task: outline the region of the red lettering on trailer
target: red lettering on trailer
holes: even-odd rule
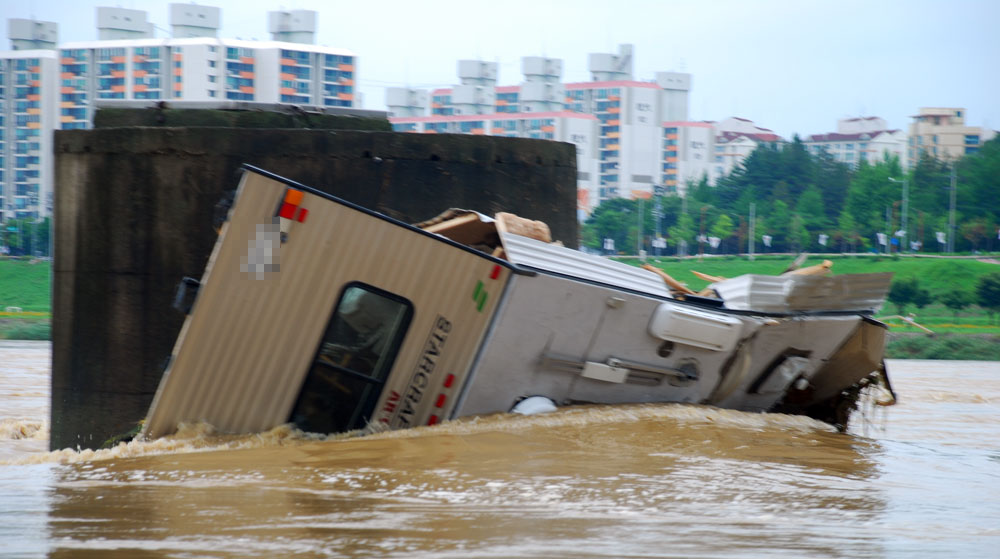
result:
[[[394,414],[391,421],[384,421],[393,425],[406,427],[413,426],[413,419],[441,355],[453,324],[447,319],[439,315],[436,319],[434,325],[425,342],[423,353],[418,360],[417,365],[411,376],[408,386],[398,403],[398,408],[394,408]]]

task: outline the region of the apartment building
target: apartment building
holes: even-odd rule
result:
[[[633,80],[633,57],[631,45],[621,45],[617,53],[594,53],[589,56],[590,81],[563,83],[562,78],[562,60],[543,57],[523,57],[521,67],[523,80],[516,86],[497,86],[497,64],[478,61],[458,61],[459,86],[431,90],[428,116],[421,116],[420,89],[388,88],[386,98],[394,130],[419,133],[470,133],[551,139],[574,143],[577,149],[579,210],[586,214],[604,200],[619,197],[649,197],[663,185],[662,121],[686,121],[691,78],[689,74],[658,71],[652,81]]]
[[[703,179],[712,176],[713,154],[716,132],[712,122],[667,121],[662,123],[663,136],[662,141],[662,183],[667,193],[675,193],[679,195],[686,195],[688,188]]]
[[[52,50],[18,50],[0,53],[0,224],[12,219],[35,219],[51,214],[53,201],[53,169],[51,164],[52,142],[51,130],[59,126],[58,86],[57,82],[59,66],[56,52]]]
[[[907,148],[907,158],[910,165],[915,164],[923,153],[944,159],[956,159],[964,155],[977,152],[982,145],[996,136],[996,131],[982,127],[965,125],[965,108],[920,108],[909,128]]]
[[[50,160],[52,136],[48,132],[58,125],[58,59],[54,49],[58,39],[58,29],[56,23],[11,18],[8,22],[8,32],[12,50],[0,52],[0,224],[12,219],[33,218],[51,214],[52,202],[52,166]]]
[[[817,154],[825,151],[838,161],[855,167],[863,160],[873,164],[889,156],[896,156],[904,169],[908,166],[906,150],[906,133],[899,129],[890,129],[884,119],[872,116],[838,119],[836,132],[810,135],[802,141],[812,153]]]
[[[712,162],[710,169],[709,178],[711,184],[715,184],[719,179],[729,174],[760,145],[765,145],[776,149],[785,140],[769,129],[760,127],[750,120],[737,117],[731,117],[713,124],[715,133]]]
[[[101,40],[56,44],[56,23],[13,19],[9,27],[13,50],[0,52],[0,222],[16,217],[37,218],[51,215],[53,195],[51,132],[57,129],[85,129],[91,126],[96,104],[108,100],[227,102],[234,101],[330,108],[354,108],[360,106],[356,92],[357,56],[349,50],[314,45],[315,11],[270,12],[269,27],[273,41],[253,41],[217,38],[220,17],[219,8],[189,4],[170,4],[171,38],[156,38],[144,12],[119,8],[97,8],[98,34]]]

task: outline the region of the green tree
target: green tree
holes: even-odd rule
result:
[[[796,133],[790,143],[785,144],[781,151],[781,171],[788,188],[789,200],[794,201],[799,199],[803,192],[815,183],[816,169],[816,164],[798,135]]]
[[[885,231],[885,209],[901,199],[901,190],[895,183],[888,181],[889,177],[900,176],[901,170],[895,158],[872,165],[861,159],[849,186],[845,210],[850,213],[862,236],[872,238],[876,232],[885,232],[891,235],[893,231]]]
[[[792,214],[792,218],[788,231],[788,237],[787,241],[789,250],[796,253],[808,250],[811,235],[805,225],[805,221],[801,215],[797,212]]]
[[[707,176],[703,175],[701,179],[696,183],[693,184],[689,183],[688,198],[691,200],[706,204],[714,204],[718,201],[715,200],[715,189],[709,185]]]
[[[790,212],[786,203],[780,199],[774,202],[770,213],[766,220],[766,231],[773,237],[772,244],[772,251],[780,252],[788,249],[788,241],[789,227],[791,220]]]
[[[815,185],[822,196],[823,202],[823,207],[829,222],[834,222],[841,214],[845,204],[851,177],[850,168],[847,164],[838,161],[824,149],[815,156],[816,172],[816,180]]]
[[[958,317],[958,313],[969,306],[974,303],[974,298],[971,292],[963,290],[953,290],[945,292],[938,297],[939,301],[953,311],[956,321]]]
[[[635,201],[620,198],[605,201],[593,211],[590,217],[584,224],[584,229],[582,237],[588,247],[599,250],[603,248],[604,239],[612,239],[617,250],[622,250],[629,246],[629,226],[634,227],[634,221],[629,219],[629,215],[634,218],[636,206]],[[633,235],[631,246],[635,246]]]
[[[823,200],[822,195],[816,186],[810,185],[802,194],[799,198],[795,211],[803,218],[805,227],[812,233],[822,232],[830,225],[823,207]]]
[[[688,214],[682,213],[679,217],[675,225],[671,226],[668,230],[668,234],[667,241],[669,245],[674,247],[679,250],[681,241],[685,242],[690,246],[694,238],[694,222],[692,217]]]
[[[888,301],[896,306],[898,314],[903,315],[907,305],[919,301],[922,297],[920,293],[921,289],[919,285],[919,280],[914,276],[909,278],[901,278],[892,282],[888,295]]]
[[[980,216],[964,222],[959,228],[959,235],[969,241],[972,250],[979,250],[981,246],[992,237],[992,233],[995,229],[992,223],[989,223],[988,218]]]
[[[990,313],[991,317],[996,315],[1000,310],[1000,272],[995,272],[988,275],[982,276],[976,284],[976,299],[979,306],[985,309]]]
[[[720,242],[720,250],[725,242],[724,241],[730,238],[734,232],[734,221],[726,214],[721,214],[713,223],[710,229],[710,235],[720,238],[723,242]]]
[[[861,238],[857,230],[857,227],[853,217],[849,212],[843,211],[839,216],[836,237],[841,245],[841,252],[847,252],[847,248],[850,247],[852,251],[856,251],[858,242]]]
[[[0,245],[7,246],[11,255],[38,255],[45,256],[49,255],[49,251],[51,228],[51,222],[50,218],[38,220],[23,218],[8,220],[0,230]]]
[[[1000,135],[982,145],[978,152],[968,154],[957,162],[958,185],[957,200],[958,205],[968,216],[984,218],[993,223],[1000,222],[1000,196],[996,196],[1000,189]]]

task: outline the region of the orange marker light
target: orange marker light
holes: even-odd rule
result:
[[[286,193],[284,203],[290,204],[294,206],[298,206],[301,202],[305,193],[301,191],[290,189]]]

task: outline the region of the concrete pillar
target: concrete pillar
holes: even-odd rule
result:
[[[217,235],[212,225],[217,203],[237,185],[240,165],[248,163],[411,223],[426,219],[450,207],[470,208],[489,214],[503,210],[549,223],[554,238],[576,247],[576,165],[573,145],[538,140],[460,135],[431,135],[335,130],[130,127],[55,132],[56,182],[54,231],[53,348],[50,448],[99,447],[110,437],[130,431],[145,415],[184,317],[170,307],[177,284],[185,276],[200,277]]]

